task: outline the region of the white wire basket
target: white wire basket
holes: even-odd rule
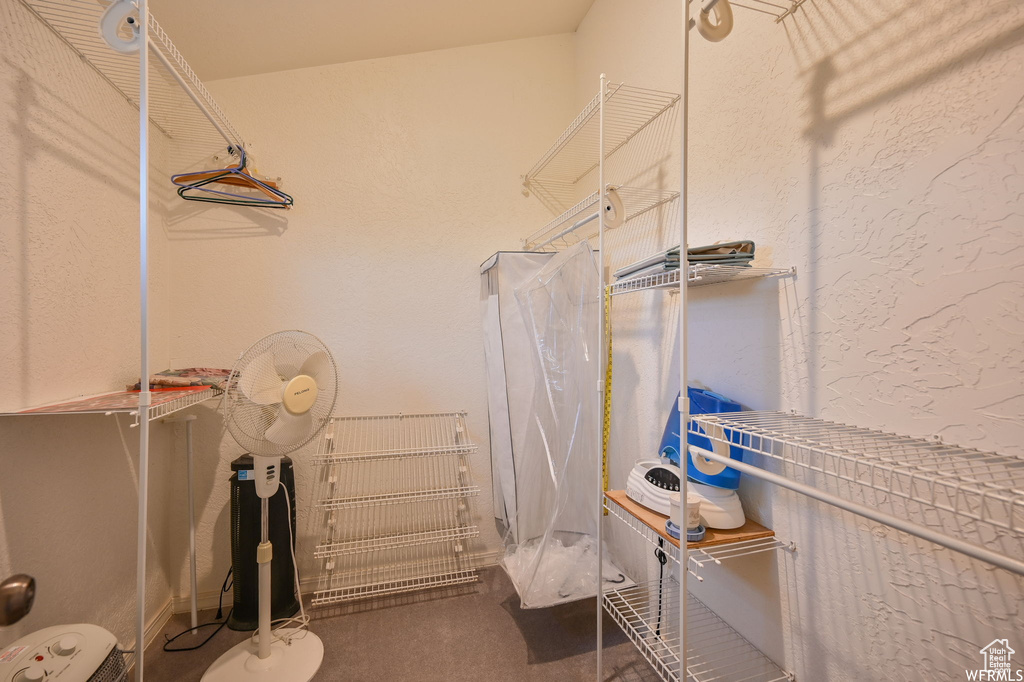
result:
[[[793,675],[783,670],[694,596],[687,594],[687,635],[686,682],[781,682],[793,679]],[[679,621],[679,585],[671,578],[604,593],[604,606],[664,682],[679,682],[681,640]]]

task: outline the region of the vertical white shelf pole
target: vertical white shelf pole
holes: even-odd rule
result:
[[[598,224],[599,228],[598,248],[599,287],[597,304],[600,310],[598,356],[598,375],[596,385],[599,401],[599,417],[597,421],[598,438],[597,443],[597,486],[598,490],[597,541],[598,551],[597,564],[597,621],[596,625],[597,637],[596,655],[597,667],[597,681],[602,682],[603,618],[603,561],[604,557],[603,530],[604,493],[603,486],[604,463],[603,458],[603,417],[605,364],[607,356],[605,332],[605,316],[604,309],[605,287],[604,263],[605,197],[604,167],[605,101],[606,76],[603,72],[600,76],[599,105],[598,180],[599,186]]]
[[[688,93],[690,44],[689,40],[690,22],[690,0],[683,0],[682,35],[683,62],[680,111],[680,229],[681,271],[679,303],[680,307],[679,324],[680,380],[681,391],[678,408],[680,412],[680,435],[681,441],[680,466],[682,471],[680,491],[681,498],[677,516],[673,520],[685,536],[686,522],[685,514],[688,489],[687,473],[688,467],[687,443],[689,420],[688,381],[688,318],[688,294],[689,264],[687,256],[688,208],[687,182],[688,164]],[[688,679],[687,666],[687,625],[686,618],[687,596],[687,554],[683,543],[678,568],[679,582],[680,664],[679,677],[680,681]]]
[[[191,625],[193,629],[193,635],[198,634],[197,582],[196,530],[194,495],[194,459],[193,436],[193,422],[197,417],[194,415],[185,416],[187,460],[187,498],[189,522],[189,553],[190,575],[190,605]]]
[[[140,41],[139,58],[140,81],[139,88],[139,198],[140,310],[140,347],[141,363],[139,410],[139,458],[137,556],[137,602],[135,660],[135,682],[144,682],[144,658],[146,615],[146,564],[148,509],[149,411],[151,395],[149,389],[148,320],[148,151],[149,95],[148,91],[149,17],[147,0],[138,0]]]

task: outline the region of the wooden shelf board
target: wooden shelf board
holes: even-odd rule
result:
[[[687,548],[692,549],[726,544],[770,537],[774,537],[775,532],[748,518],[746,523],[739,528],[730,530],[712,529],[707,529],[705,538],[701,541],[687,543]],[[661,537],[667,540],[678,548],[681,543],[666,532],[665,527],[668,517],[643,507],[628,497],[624,490],[605,491],[606,497],[625,510],[647,526]]]

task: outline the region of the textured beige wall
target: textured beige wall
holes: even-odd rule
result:
[[[0,410],[14,410],[86,394],[118,390],[139,377],[138,234],[138,112],[16,0],[0,0],[0,321]],[[112,630],[127,647],[134,639],[138,431],[129,427],[129,417],[83,416],[0,418],[0,576],[24,571],[37,577],[39,590],[34,612],[15,627],[0,630],[0,645],[35,629],[63,623],[92,622]],[[171,450],[168,427],[154,426],[152,438],[152,492],[148,608],[154,616],[169,600],[170,507],[167,482],[181,454]],[[152,357],[154,364],[166,363],[168,313],[162,202],[154,201],[151,215]],[[160,159],[167,141],[153,130],[153,188],[160,197]]]
[[[173,364],[231,365],[239,352],[266,333],[291,328],[309,330],[327,342],[338,362],[341,389],[337,412],[352,415],[467,409],[470,432],[480,447],[473,469],[482,494],[473,502],[483,534],[476,549],[489,553],[499,548],[491,511],[486,402],[479,303],[479,265],[497,249],[515,249],[526,228],[544,218],[543,208],[521,200],[519,177],[571,116],[572,36],[553,36],[212,82],[209,89],[251,139],[266,173],[281,175],[297,203],[291,212],[237,211],[172,204],[170,236],[177,275],[173,310],[182,324],[172,329]],[[217,590],[229,563],[227,503],[229,464],[240,450],[221,430],[219,417],[203,415],[196,433],[201,593]],[[309,508],[312,474],[306,450],[298,452],[299,508],[303,517]],[[309,526],[300,518],[299,550],[304,579],[316,579]],[[175,584],[180,595],[187,587],[183,563]]]
[[[798,267],[797,279],[691,290],[689,376],[756,409],[794,409],[816,416],[1017,455],[1024,453],[1024,316],[1020,304],[1024,281],[1022,197],[1024,193],[1024,12],[1018,3],[828,1],[810,2],[782,26],[761,15],[736,7],[734,34],[714,45],[693,34],[690,125],[690,244],[740,238],[756,239],[759,264]],[[1023,632],[1024,579],[748,479],[743,490],[748,510],[799,546],[796,558],[754,557],[704,572],[705,582],[692,587],[733,625],[804,680],[958,680],[981,661],[977,650],[993,639]],[[616,300],[616,420],[613,427],[613,487],[636,457],[656,449],[669,399],[679,387],[675,300],[658,293]],[[576,35],[577,106],[594,94],[599,73],[637,85],[679,91],[679,2],[597,0]],[[612,262],[664,244],[654,225],[612,237]],[[1019,554],[1021,544],[970,527],[953,531]],[[636,565],[643,547],[615,537],[623,563]],[[879,497],[868,502],[931,524],[939,522]],[[673,177],[679,161],[651,164],[651,177]],[[642,166],[637,152],[618,163]]]

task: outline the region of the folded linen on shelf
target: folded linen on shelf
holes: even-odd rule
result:
[[[688,263],[742,266],[750,266],[754,258],[755,246],[754,241],[744,240],[691,248],[687,250]],[[630,278],[662,273],[676,269],[680,266],[680,247],[676,246],[642,259],[621,268],[613,273],[616,279]]]
[[[718,243],[706,246],[688,248],[687,257],[689,261],[712,261],[742,258],[753,260],[755,252],[755,242],[748,240]]]

